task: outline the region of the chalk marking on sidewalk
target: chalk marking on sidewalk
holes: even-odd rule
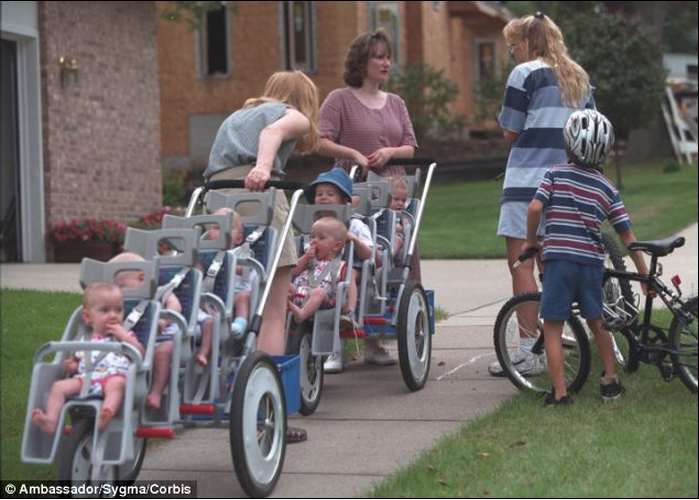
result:
[[[436,381],[439,381],[448,376],[469,365],[483,358],[495,355],[493,351],[492,353],[487,353],[478,355],[459,365],[445,373],[436,378]]]

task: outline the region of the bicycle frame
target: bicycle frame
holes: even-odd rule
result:
[[[659,297],[672,314],[686,325],[691,321],[682,310],[684,303],[679,295],[666,286],[663,282],[658,279],[660,274],[657,269],[658,265],[658,256],[653,256],[651,260],[651,267],[648,275],[626,271],[619,271],[612,269],[606,269],[604,279],[614,278],[618,279],[638,282],[647,286],[649,292],[646,296],[642,323],[638,324],[638,318],[634,319],[631,323],[619,329],[632,344],[634,349],[640,353],[652,353],[673,354],[674,352],[667,346],[669,341],[667,339],[664,345],[658,346],[652,345],[649,341],[649,336],[652,329],[652,308],[655,297]]]

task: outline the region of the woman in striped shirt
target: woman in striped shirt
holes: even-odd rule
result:
[[[528,206],[541,182],[544,175],[553,165],[567,162],[562,130],[569,116],[578,109],[595,107],[588,75],[584,69],[569,57],[560,29],[548,16],[538,13],[510,21],[503,30],[508,49],[518,63],[509,76],[499,120],[505,140],[512,145],[508,160],[501,201],[498,235],[505,237],[509,267],[512,277],[514,295],[537,290],[533,259],[527,261],[515,269],[510,265],[516,261],[526,237],[526,218]],[[521,339],[522,356],[530,362],[534,371],[543,369],[543,365],[534,360],[527,348],[528,339]],[[497,362],[488,367],[492,375],[505,375]],[[543,236],[543,225],[538,233]]]

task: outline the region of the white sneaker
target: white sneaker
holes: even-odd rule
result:
[[[370,344],[366,346],[364,357],[364,362],[368,364],[373,364],[383,366],[389,366],[395,364],[396,360],[392,357],[390,355],[386,349],[377,344],[372,346]]]
[[[339,353],[330,355],[324,363],[323,368],[325,373],[333,374],[334,373],[341,373],[344,369],[343,361],[341,352]]]
[[[505,372],[497,359],[488,366],[488,371],[491,376],[500,377],[506,376]],[[519,348],[511,355],[512,361],[515,365],[523,360],[526,355],[530,353]]]
[[[537,375],[546,371],[547,369],[545,362],[545,354],[537,355],[525,350],[519,349],[511,355],[512,365],[523,375]],[[488,366],[488,371],[492,376],[499,377],[507,376],[499,362],[495,361]]]
[[[525,376],[530,375],[530,376],[537,375],[547,372],[546,358],[545,354],[537,355],[531,353],[519,362],[515,365],[517,370],[521,374]]]

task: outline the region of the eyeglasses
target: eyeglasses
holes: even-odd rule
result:
[[[517,44],[506,44],[506,47],[510,53],[513,53],[514,49],[516,45]]]

